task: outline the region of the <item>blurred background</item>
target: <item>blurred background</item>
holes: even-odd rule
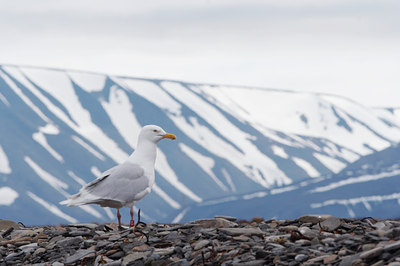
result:
[[[114,211],[93,206],[70,208],[57,204],[105,170],[124,161],[135,148],[138,131],[146,124],[157,124],[178,137],[177,142],[160,143],[155,186],[152,193],[138,204],[147,221],[177,222],[225,214],[247,219],[257,215],[266,218],[294,218],[306,213],[325,213],[347,217],[378,216],[383,218],[400,216],[399,166],[400,114],[399,104],[400,34],[399,1],[372,1],[293,1],[279,0],[164,1],[92,0],[82,1],[20,0],[0,1],[0,219],[11,219],[30,224],[50,224],[96,220],[100,222],[114,220]]]

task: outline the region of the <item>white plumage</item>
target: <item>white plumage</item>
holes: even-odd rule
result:
[[[98,178],[82,187],[78,193],[70,197],[66,200],[59,203],[70,206],[77,206],[87,204],[97,204],[103,207],[117,208],[117,214],[120,227],[121,226],[119,209],[123,207],[131,208],[131,226],[133,226],[133,207],[136,203],[150,192],[155,180],[154,169],[158,141],[164,138],[175,139],[175,135],[167,133],[160,127],[153,125],[148,125],[143,127],[139,135],[138,141],[136,149],[125,162],[106,171]]]

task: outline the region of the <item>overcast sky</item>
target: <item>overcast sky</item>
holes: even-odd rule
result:
[[[68,68],[128,76],[176,79],[186,81],[241,85],[332,93],[349,97],[363,104],[373,106],[400,106],[400,0],[236,0],[152,0],[0,0],[0,63]]]

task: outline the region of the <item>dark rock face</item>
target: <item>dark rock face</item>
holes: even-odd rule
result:
[[[271,220],[235,221],[235,217],[201,220],[185,224],[141,224],[133,230],[129,229],[118,230],[114,224],[73,224],[65,226],[20,228],[6,234],[8,228],[0,229],[0,265],[18,265],[22,264],[43,265],[193,265],[394,265],[400,265],[400,221],[388,220],[377,221],[371,218],[361,219],[344,219],[333,217],[311,216],[294,220]]]

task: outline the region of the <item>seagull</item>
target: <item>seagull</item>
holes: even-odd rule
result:
[[[71,196],[66,200],[60,202],[60,204],[71,206],[78,206],[88,204],[97,204],[103,207],[107,207],[116,208],[119,227],[121,229],[121,215],[119,209],[123,207],[130,208],[131,221],[130,222],[130,227],[134,227],[133,213],[133,206],[140,200],[150,192],[155,180],[154,168],[155,164],[157,149],[157,143],[164,138],[176,140],[176,136],[165,132],[161,127],[154,125],[146,125],[141,130],[138,138],[137,147],[126,161],[102,173],[100,177],[89,183],[83,186],[77,194]]]

